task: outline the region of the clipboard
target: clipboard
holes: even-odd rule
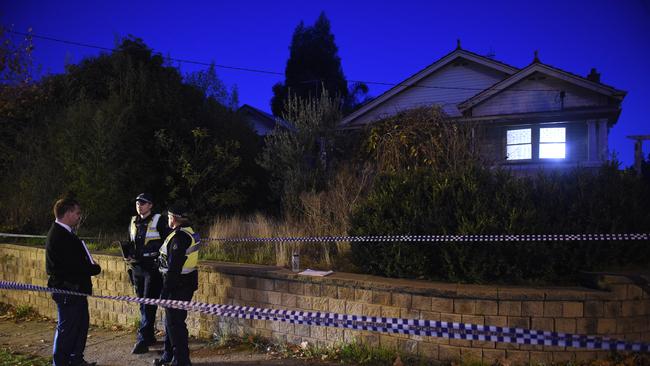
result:
[[[121,251],[124,259],[133,259],[135,256],[135,247],[133,242],[129,241],[119,241]]]

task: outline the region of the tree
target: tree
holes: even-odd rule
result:
[[[31,28],[28,29],[28,33],[21,42],[16,42],[10,35],[11,31],[0,24],[0,83],[4,84],[20,82],[28,82],[30,79],[31,55],[33,48],[31,32]]]
[[[22,119],[26,112],[26,106],[36,101],[38,90],[31,83],[31,54],[33,47],[30,27],[27,34],[20,42],[16,42],[9,29],[0,24],[0,171],[5,171],[17,155],[16,144],[16,139],[23,127]]]
[[[215,65],[213,62],[207,70],[200,70],[186,75],[185,82],[196,87],[203,92],[206,97],[212,98],[221,104],[233,110],[237,109],[239,103],[238,98],[238,90],[236,86],[233,86],[229,91],[224,82],[219,79],[216,70]]]
[[[264,149],[259,162],[270,174],[270,188],[282,202],[284,207],[290,213],[300,206],[299,197],[302,192],[311,192],[323,189],[327,180],[328,169],[326,155],[334,135],[335,128],[341,118],[340,104],[337,99],[330,97],[327,90],[322,90],[320,98],[310,97],[303,99],[291,94],[285,102],[285,118],[291,122],[293,128],[289,130],[278,126],[266,137]]]
[[[256,186],[254,180],[241,169],[242,160],[240,154],[241,143],[235,140],[221,141],[204,128],[195,128],[190,131],[189,136],[174,136],[163,130],[157,131],[156,136],[163,150],[167,153],[165,158],[170,166],[177,168],[170,170],[165,178],[167,185],[170,189],[169,198],[176,200],[181,199],[187,200],[193,209],[194,214],[201,218],[207,218],[216,213],[232,212],[243,206],[247,200],[247,193]],[[190,143],[182,142],[183,138],[189,139]]]
[[[9,139],[0,141],[1,153],[7,140],[16,153],[0,155],[0,165],[4,174],[0,178],[0,225],[12,230],[42,230],[50,220],[52,199],[66,191],[72,191],[83,203],[87,226],[95,230],[111,230],[119,225],[131,214],[134,195],[142,191],[152,192],[160,209],[164,208],[167,200],[179,198],[199,204],[199,215],[256,209],[260,169],[254,161],[260,146],[259,138],[249,126],[239,120],[231,106],[222,105],[220,101],[236,99],[230,93],[216,93],[223,84],[210,69],[198,75],[196,84],[184,80],[178,69],[166,64],[163,57],[152,52],[141,39],[130,36],[123,39],[113,52],[101,54],[67,66],[64,74],[45,77],[37,83],[31,83],[24,103],[13,103],[4,92],[9,88],[0,88],[0,107],[2,128],[10,121],[18,127]]]
[[[342,70],[341,62],[330,26],[330,22],[323,11],[312,26],[307,26],[301,21],[294,31],[291,44],[289,48],[290,54],[285,70],[285,82],[273,85],[273,96],[271,102],[272,113],[276,116],[283,116],[285,103],[289,96],[305,99],[320,97],[323,90],[327,91],[330,97],[339,99],[343,107],[353,104],[358,96],[358,91],[367,92],[367,86],[354,85],[353,93],[348,91],[347,81]]]

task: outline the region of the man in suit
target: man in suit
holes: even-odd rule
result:
[[[102,269],[94,261],[84,242],[77,237],[74,230],[81,220],[81,210],[79,202],[70,198],[63,198],[56,202],[53,209],[55,220],[48,233],[46,241],[46,271],[49,277],[48,282],[48,287],[68,290],[88,294],[92,294],[92,286],[91,277],[100,273]],[[91,366],[96,364],[84,360],[84,352],[89,324],[89,314],[87,297],[61,294],[51,294],[57,305],[58,320],[53,345],[53,365],[58,366]]]

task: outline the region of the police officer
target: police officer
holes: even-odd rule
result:
[[[198,286],[198,274],[197,267],[200,238],[194,231],[191,226],[186,206],[181,204],[174,204],[168,210],[168,225],[173,230],[164,242],[160,250],[159,264],[163,279],[163,289],[161,295],[162,299],[190,301]],[[165,328],[166,334],[163,354],[160,359],[155,359],[153,364],[157,366],[162,365],[185,366],[191,365],[188,343],[188,333],[186,324],[187,310],[165,308]]]
[[[130,265],[129,275],[138,297],[153,298],[159,298],[162,286],[162,278],[158,269],[157,259],[161,245],[171,230],[161,215],[152,213],[153,203],[151,195],[147,193],[142,193],[136,197],[136,209],[137,215],[131,218],[129,229],[129,237],[134,249],[134,256],[127,259]],[[132,351],[133,354],[140,354],[148,352],[148,347],[156,342],[154,331],[157,306],[140,304],[140,326],[138,330],[136,343]]]

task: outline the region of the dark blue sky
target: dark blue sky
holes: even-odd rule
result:
[[[633,162],[633,142],[624,137],[631,134],[650,134],[650,117],[647,112],[650,106],[650,0],[476,1],[270,1],[101,1],[0,1],[0,21],[20,32],[32,27],[35,34],[112,48],[116,38],[129,34],[142,38],[154,50],[171,57],[241,67],[283,72],[293,31],[301,20],[311,25],[323,9],[331,22],[344,71],[348,79],[398,83],[454,49],[457,37],[461,39],[463,48],[480,54],[495,53],[496,59],[517,67],[524,67],[532,61],[534,50],[539,50],[541,62],[584,76],[594,67],[601,73],[603,82],[628,92],[619,121],[610,133],[610,151],[615,151],[626,167]],[[220,76],[228,86],[237,84],[240,94],[240,104],[249,104],[270,112],[271,86],[284,77],[224,69],[217,69]],[[98,50],[35,39],[34,62],[42,67],[42,73],[61,73],[66,62],[77,63],[82,57],[98,54]],[[371,85],[370,94],[377,96],[387,88]],[[196,70],[198,66],[180,65],[183,72]],[[645,156],[650,152],[650,142],[645,142]]]

